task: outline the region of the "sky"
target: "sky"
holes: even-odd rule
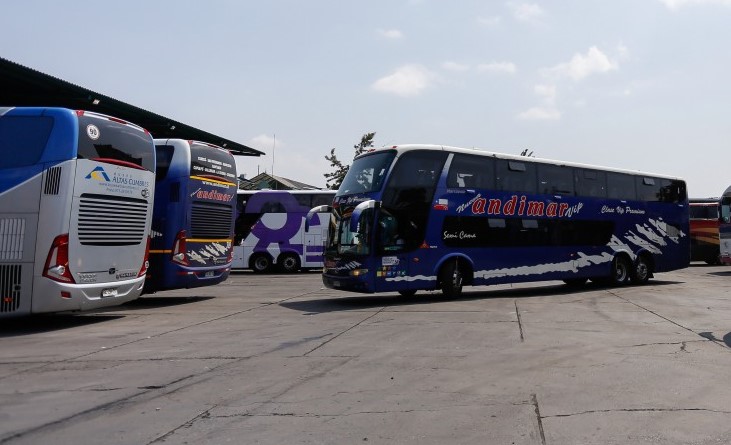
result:
[[[337,158],[349,165],[362,134],[375,131],[375,147],[412,143],[439,144],[515,154],[527,149],[537,157],[678,176],[687,180],[690,197],[718,197],[731,183],[731,92],[729,76],[731,72],[731,0],[553,0],[545,1],[423,0],[373,0],[366,2],[339,0],[127,0],[123,2],[28,0],[4,2],[0,19],[0,56],[15,62],[265,152],[265,157],[237,157],[238,172],[250,178],[263,171],[324,188],[324,173],[333,171],[325,157],[334,147]]]

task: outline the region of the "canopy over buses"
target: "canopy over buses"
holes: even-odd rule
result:
[[[332,221],[325,251],[323,281],[327,287],[368,293],[395,291],[412,296],[416,291],[441,289],[449,298],[460,295],[464,283],[476,285],[529,281],[562,280],[575,286],[589,279],[617,284],[645,282],[655,273],[689,266],[689,212],[685,181],[676,177],[436,145],[408,145],[375,149],[356,157],[336,195],[333,206],[313,208],[310,215],[330,210]]]

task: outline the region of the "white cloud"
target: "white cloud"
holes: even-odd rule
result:
[[[595,46],[591,46],[585,55],[576,53],[569,62],[560,64],[547,70],[546,73],[563,77],[567,77],[576,81],[581,80],[592,74],[598,73],[600,74],[615,70],[619,68],[618,62],[612,60]]]
[[[516,65],[511,62],[491,62],[493,63],[481,64],[477,66],[478,71],[485,72],[492,72],[511,73],[509,74],[516,73],[517,69]]]
[[[518,118],[524,120],[559,120],[561,117],[561,113],[558,109],[551,107],[533,107],[523,112],[519,113]]]
[[[557,89],[555,85],[550,85],[540,84],[534,86],[534,90],[535,94],[541,97],[548,103],[553,104],[555,101],[557,94]]]
[[[499,16],[493,16],[489,17],[478,17],[477,20],[478,24],[485,26],[492,27],[494,27],[500,25],[502,18]]]
[[[658,0],[662,3],[667,7],[672,10],[677,10],[684,6],[695,5],[701,5],[703,4],[714,5],[731,6],[731,0]]]
[[[271,136],[264,134],[262,134],[255,137],[251,138],[248,144],[253,148],[263,151],[267,152],[271,151],[273,147],[279,148],[287,146],[285,145],[280,138],[278,141],[275,136]]]
[[[512,11],[516,20],[527,23],[538,24],[545,14],[542,8],[538,4],[532,3],[508,3],[508,5]]]
[[[380,36],[389,39],[400,39],[403,37],[403,33],[399,30],[395,29],[387,30],[382,29],[378,29],[377,31]]]
[[[414,96],[418,95],[433,85],[436,79],[436,75],[421,65],[406,65],[399,68],[392,73],[376,81],[372,86],[373,90],[380,92],[393,94],[404,97]]]
[[[450,71],[465,71],[469,70],[470,66],[451,61],[445,61],[442,65],[443,68]]]

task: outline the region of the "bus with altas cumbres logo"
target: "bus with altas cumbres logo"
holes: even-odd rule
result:
[[[60,108],[0,108],[0,318],[37,313],[86,310],[119,304],[135,299],[141,294],[148,266],[149,237],[154,189],[155,154],[151,134],[140,127],[117,118],[86,111],[77,111]]]

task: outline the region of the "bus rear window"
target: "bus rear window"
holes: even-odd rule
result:
[[[47,116],[2,116],[0,120],[0,169],[16,168],[34,165],[41,159],[54,123],[54,118]]]
[[[212,177],[231,182],[236,183],[236,170],[234,158],[230,153],[222,149],[216,148],[198,143],[191,143],[191,170],[190,174],[193,176]]]
[[[99,118],[83,114],[79,119],[78,159],[104,160],[108,162],[116,161],[122,164],[133,164],[149,171],[155,172],[155,154],[151,136],[137,128],[103,118]]]

